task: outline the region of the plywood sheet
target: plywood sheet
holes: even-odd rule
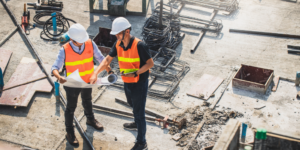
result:
[[[41,69],[35,60],[31,58],[23,57],[20,63],[17,67],[15,71],[9,80],[4,86],[4,89],[7,89],[15,86],[25,84],[23,83],[28,83],[32,81],[34,81],[38,79],[46,78],[45,72],[44,74]]]
[[[52,86],[47,79],[43,79],[41,80],[23,85],[10,89],[3,91],[2,95],[0,98],[0,105],[16,106],[21,107],[27,107],[28,104],[32,98],[36,91],[37,92],[51,92],[53,87]]]
[[[4,105],[22,107],[27,107],[28,104],[36,92],[48,92],[48,93],[52,91],[53,87],[49,82],[45,75],[37,63],[34,59],[30,58],[23,57],[20,63],[17,67],[15,71],[8,82],[4,86],[5,91],[2,91],[2,95],[0,97],[0,105]],[[50,72],[51,65],[45,64],[46,71]],[[37,80],[37,79],[41,79],[42,80]],[[34,82],[31,81],[36,81]],[[9,87],[14,87],[12,88]]]
[[[187,95],[188,95],[199,98],[206,100],[210,97],[223,81],[223,79],[221,78],[206,74],[204,74],[198,81],[187,93]],[[202,93],[204,97],[201,97]]]
[[[278,75],[273,78],[274,85],[272,89],[273,93],[274,92],[276,91],[278,86],[279,80],[280,77]]]
[[[12,52],[7,50],[1,49],[0,50],[0,67],[2,70],[4,75],[5,71],[5,70],[11,57],[12,53]]]

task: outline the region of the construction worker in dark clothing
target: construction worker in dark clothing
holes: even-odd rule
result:
[[[113,21],[111,34],[116,36],[117,40],[111,50],[109,54],[102,62],[95,71],[91,78],[91,84],[95,83],[98,74],[106,68],[110,64],[113,59],[113,57],[117,57],[121,74],[122,74],[122,79],[124,83],[124,88],[127,101],[133,109],[134,117],[134,122],[130,123],[126,123],[122,126],[127,129],[137,129],[138,133],[135,144],[131,150],[148,150],[147,145],[145,137],[146,133],[145,107],[148,88],[149,69],[154,66],[153,58],[152,60],[149,49],[144,42],[130,34],[131,29],[131,25],[128,20],[122,17],[118,17]]]
[[[71,41],[65,44],[60,50],[57,58],[51,69],[54,76],[58,79],[60,83],[65,83],[66,81],[65,77],[59,75],[59,71],[62,66],[65,65],[66,71],[65,73],[66,77],[78,69],[80,77],[87,83],[90,83],[90,78],[94,71],[94,64],[93,59],[95,58],[100,64],[104,59],[104,57],[99,50],[97,46],[89,37],[85,29],[82,25],[78,24],[73,24],[70,28],[68,32],[68,36],[70,37]],[[92,108],[92,88],[76,88],[63,86],[66,92],[67,100],[67,104],[65,114],[66,138],[70,144],[78,147],[79,143],[75,136],[74,131],[73,122],[74,114],[77,104],[79,94],[81,94],[82,102],[84,109],[84,113],[87,118],[86,124],[91,126],[98,130],[102,130],[103,128],[102,124],[95,119]],[[111,71],[109,67],[105,67],[106,71]]]

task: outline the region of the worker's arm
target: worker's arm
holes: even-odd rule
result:
[[[92,41],[93,47],[93,51],[94,57],[100,64],[105,58],[102,54],[100,50],[99,50],[97,45],[96,45],[94,41]],[[108,72],[112,71],[111,70],[110,66],[109,65],[104,69]]]
[[[152,58],[151,58],[147,60],[145,65],[144,65],[135,73],[138,75],[143,73],[147,71],[154,66],[154,63]],[[133,73],[129,73],[131,74],[122,74],[122,76],[129,77],[133,77],[136,75]]]
[[[144,42],[140,41],[137,46],[140,59],[141,62],[145,62],[143,66],[141,66],[141,68],[135,73],[138,75],[143,73],[147,71],[154,66],[154,63],[152,58],[151,57],[150,51],[148,47]],[[132,74],[127,74],[122,76],[129,77],[134,77],[135,75],[133,72]]]
[[[99,73],[103,71],[103,70],[108,68],[109,65],[113,59],[113,57],[112,57],[108,55],[107,54],[107,58],[106,56],[105,58],[97,68],[94,72],[90,79],[90,84],[94,84],[97,80],[97,77]]]
[[[57,78],[59,82],[63,84],[64,83],[66,82],[65,78],[61,76],[60,77],[59,71],[55,69],[55,70],[52,71],[53,75]]]
[[[62,84],[66,82],[65,78],[61,76],[60,75],[58,70],[60,70],[64,63],[65,57],[64,47],[63,49],[62,47],[59,51],[57,58],[53,65],[51,69],[52,74],[58,79],[61,84],[62,82]]]

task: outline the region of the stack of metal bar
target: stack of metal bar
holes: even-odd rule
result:
[[[238,9],[238,4],[239,6],[238,0],[217,0],[219,1],[211,0],[176,0],[178,1],[182,2],[180,3],[195,5],[195,6],[199,6],[213,9],[222,11],[226,11],[231,13],[236,10]]]

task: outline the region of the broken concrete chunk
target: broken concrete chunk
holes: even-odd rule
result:
[[[181,133],[177,133],[171,138],[176,141],[177,141],[182,138],[183,135]]]
[[[184,135],[185,135],[189,134],[189,131],[185,129],[184,129],[180,132]]]

